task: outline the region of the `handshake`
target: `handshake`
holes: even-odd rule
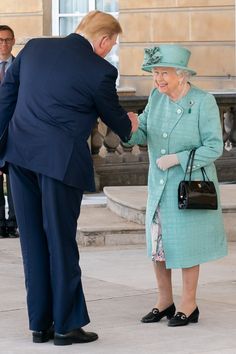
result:
[[[136,113],[130,112],[128,113],[127,113],[129,118],[131,122],[132,127],[131,131],[132,133],[137,131],[138,129],[139,123],[138,119],[138,115]]]
[[[170,154],[162,156],[156,160],[157,167],[161,170],[165,171],[166,170],[174,166],[179,164],[179,162],[178,158],[176,154]],[[138,116],[136,113],[132,112],[127,112],[128,116],[131,122],[132,127],[131,131],[132,133],[137,131],[139,125]]]

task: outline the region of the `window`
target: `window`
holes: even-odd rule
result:
[[[73,32],[79,23],[82,18],[90,11],[97,9],[111,14],[117,18],[118,16],[118,0],[52,0],[52,12],[53,16],[52,21],[52,34],[54,35],[65,36]],[[115,45],[109,55],[105,58],[115,66],[118,67],[118,45]]]

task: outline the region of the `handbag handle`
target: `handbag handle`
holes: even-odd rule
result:
[[[186,167],[184,176],[184,180],[186,180],[187,173],[189,170],[190,174],[189,177],[189,181],[191,181],[191,178],[193,163],[195,153],[195,149],[192,149],[189,154],[189,155]]]
[[[189,182],[191,182],[192,171],[193,167],[194,158],[196,150],[197,149],[192,149],[189,154],[189,155],[186,167],[184,176],[184,180],[186,180],[186,176],[188,171],[189,171]],[[204,167],[201,167],[201,170],[204,182],[207,179],[209,182],[209,179],[205,170]]]

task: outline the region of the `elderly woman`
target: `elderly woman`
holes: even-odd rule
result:
[[[147,142],[150,162],[148,184],[148,197],[146,219],[146,231],[148,255],[152,256],[159,294],[157,301],[152,311],[142,318],[142,323],[159,322],[164,316],[169,319],[168,326],[182,326],[198,322],[199,312],[196,301],[196,295],[199,273],[199,264],[217,259],[228,254],[220,204],[218,182],[214,162],[222,153],[223,146],[221,125],[217,105],[212,95],[190,84],[189,77],[197,73],[187,67],[190,54],[189,50],[179,46],[166,44],[145,50],[144,62],[142,69],[153,74],[155,87],[150,95],[148,103],[144,111],[139,117],[139,126],[137,131],[132,134],[129,144],[143,144]],[[179,183],[183,179],[189,154],[192,149],[196,149],[193,168],[192,179],[197,180],[202,178],[201,167],[205,168],[208,178],[214,182],[218,196],[218,210],[178,210],[177,192]],[[177,314],[173,299],[171,273],[173,268],[181,268],[183,285],[181,298]]]

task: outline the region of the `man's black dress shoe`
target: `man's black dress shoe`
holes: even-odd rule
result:
[[[53,325],[50,329],[41,331],[33,331],[32,334],[32,338],[34,343],[44,343],[49,341],[49,340],[54,338],[54,329]]]
[[[178,313],[168,322],[168,326],[173,327],[180,326],[184,326],[189,324],[190,323],[196,323],[198,322],[199,314],[199,310],[197,306],[196,309],[191,313],[189,317],[187,317],[184,313],[180,312],[176,312]]]
[[[4,226],[0,226],[0,238],[7,238],[9,236],[7,230],[8,229]]]
[[[151,312],[150,312],[145,316],[141,319],[141,322],[146,323],[159,322],[162,318],[166,316],[169,320],[170,319],[174,316],[176,309],[174,303],[173,304],[164,310],[160,312],[157,308],[153,308]]]
[[[94,341],[98,339],[98,335],[96,333],[92,332],[87,332],[85,331],[81,328],[79,328],[65,334],[60,334],[55,332],[54,337],[54,344],[57,345],[70,345],[74,343],[86,343]]]
[[[7,231],[9,236],[9,238],[17,238],[19,237],[19,233],[16,227],[7,227]]]

